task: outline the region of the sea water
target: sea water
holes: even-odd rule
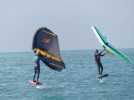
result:
[[[40,80],[43,84],[43,88],[36,88],[31,86],[28,81],[32,79],[33,77],[34,70],[32,62],[33,56],[33,54],[29,52],[3,53],[0,53],[0,100],[134,100],[134,65],[130,65],[125,63],[113,56],[109,56],[107,55],[102,58],[102,62],[104,66],[104,73],[108,73],[110,75],[107,77],[103,78],[103,82],[101,82],[96,78],[97,72],[97,67],[94,60],[94,50],[75,50],[71,51],[63,51],[61,54],[63,58],[66,65],[66,69],[60,72],[57,72],[47,67],[42,63],[41,64],[41,69]],[[124,49],[121,51],[125,52],[134,62],[134,49]]]

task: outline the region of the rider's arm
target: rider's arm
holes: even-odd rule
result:
[[[102,54],[100,55],[103,56],[106,54],[104,53]]]
[[[105,55],[104,50],[105,52],[105,49],[103,50],[99,53],[101,55],[99,56],[104,56]]]

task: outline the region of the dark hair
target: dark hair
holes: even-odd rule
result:
[[[96,50],[97,54],[99,51],[97,48]]]

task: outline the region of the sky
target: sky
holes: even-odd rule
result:
[[[106,35],[111,44],[118,48],[134,48],[134,44],[133,46],[134,40],[134,8],[133,3],[134,5],[134,0],[0,0],[0,52],[2,52],[31,51],[32,45],[32,40],[34,35],[36,31],[39,27],[46,27],[50,29],[58,35],[60,47],[61,50],[69,50],[88,49],[101,48],[101,47],[95,36],[92,31],[91,28],[92,25],[96,25],[104,35]]]

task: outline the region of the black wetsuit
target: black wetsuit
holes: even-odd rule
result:
[[[40,57],[37,56],[35,60],[34,61],[34,74],[33,81],[38,82],[40,74]],[[37,77],[37,80],[34,79]]]
[[[96,63],[98,67],[98,74],[101,75],[102,75],[103,70],[103,66],[101,62],[101,56],[102,56],[106,55],[101,53],[104,51],[100,52],[95,52],[95,55],[94,55]]]

